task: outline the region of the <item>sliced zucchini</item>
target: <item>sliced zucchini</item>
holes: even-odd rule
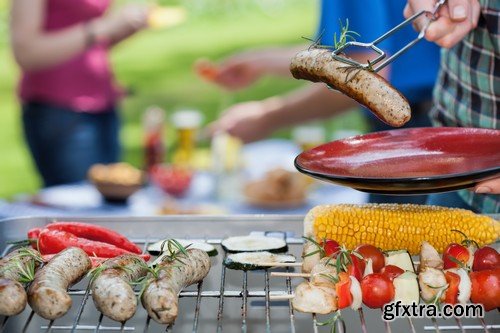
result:
[[[406,271],[409,271],[415,273],[415,270],[413,262],[411,256],[408,251],[404,250],[397,250],[393,251],[389,251],[385,253],[385,265],[393,265],[398,267]]]
[[[224,250],[231,253],[242,252],[254,252],[267,251],[277,253],[281,253],[286,252],[288,248],[286,243],[283,239],[274,237],[258,236],[250,236],[242,236],[230,237],[223,240],[221,244]]]
[[[228,255],[224,261],[224,265],[228,268],[236,270],[256,270],[266,268],[270,266],[262,266],[262,264],[267,263],[292,263],[296,261],[296,258],[292,255],[278,254],[272,253],[265,251],[259,252],[241,252]]]
[[[420,296],[419,295],[419,287],[416,274],[408,271],[393,279],[393,282],[395,290],[395,294],[394,301],[401,301],[402,304],[406,305],[410,305],[414,303],[418,304]]]
[[[198,249],[206,252],[210,256],[216,256],[218,253],[217,249],[212,245],[205,242],[199,241],[180,239],[176,239],[182,246],[194,249]],[[166,241],[162,240],[152,244],[148,245],[147,250],[151,255],[160,255],[162,252],[162,244]],[[163,251],[167,251],[167,247],[165,243]]]

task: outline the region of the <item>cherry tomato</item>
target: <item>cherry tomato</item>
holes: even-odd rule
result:
[[[350,255],[351,263],[347,265],[347,273],[352,276],[354,276],[359,282],[362,279],[366,265],[365,261],[359,258],[355,255],[351,253]]]
[[[390,279],[392,281],[397,277],[404,273],[404,270],[397,266],[393,265],[386,265],[388,266],[384,266],[380,271],[380,274],[384,275]]]
[[[483,304],[486,311],[488,311],[500,307],[500,268],[497,268],[493,270],[487,270],[476,272],[472,272],[469,274],[472,283],[471,302],[476,303]]]
[[[380,270],[384,267],[385,263],[385,259],[384,255],[381,250],[374,246],[369,244],[363,244],[358,246],[358,247],[354,250],[363,256],[365,260],[371,259],[372,261],[373,272],[376,273],[380,272]]]
[[[323,247],[326,256],[331,256],[335,259],[337,255],[340,250],[340,247],[339,243],[333,240],[328,239],[323,243],[319,244]]]
[[[353,300],[350,290],[351,284],[352,283],[350,278],[348,274],[344,272],[340,272],[338,276],[339,277],[339,281],[335,286],[337,296],[338,300],[338,308],[341,309],[348,307],[352,304]]]
[[[443,253],[444,269],[457,268],[461,266],[455,261],[457,260],[464,265],[466,265],[469,259],[470,254],[467,248],[461,245],[456,243],[452,243],[447,247]]]
[[[473,271],[479,271],[498,268],[500,267],[500,255],[495,249],[491,247],[486,246],[479,249],[474,253],[473,268],[472,266]]]
[[[448,304],[456,304],[458,301],[458,295],[459,291],[458,286],[460,282],[460,277],[458,274],[451,272],[445,272],[445,277],[448,284],[448,288],[445,292],[445,297],[444,302]]]
[[[389,278],[379,273],[374,273],[368,275],[363,278],[361,282],[362,298],[364,304],[371,308],[380,308],[384,305],[392,301],[394,297],[395,293],[395,289],[393,284]]]

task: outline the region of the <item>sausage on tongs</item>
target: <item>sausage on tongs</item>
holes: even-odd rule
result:
[[[81,248],[71,247],[61,252],[52,258],[47,264],[37,271],[35,278],[28,290],[28,301],[33,310],[42,317],[49,320],[54,320],[64,315],[71,307],[72,301],[67,291],[68,287],[79,281],[91,268],[91,261],[86,253]]]
[[[0,315],[6,316],[10,316],[18,314],[23,311],[27,303],[27,296],[23,284],[29,283],[33,277],[37,268],[42,261],[38,252],[29,248],[21,248],[10,253],[0,260]]]
[[[206,252],[198,249],[188,249],[185,254],[178,254],[176,260],[171,260],[168,258],[160,263],[157,269],[157,276],[152,278],[147,284],[142,295],[142,303],[151,318],[162,324],[173,324],[178,314],[178,295],[184,288],[188,286],[203,280],[210,270],[211,265],[209,257]]]
[[[384,122],[394,127],[400,127],[410,120],[411,116],[411,109],[407,100],[403,95],[381,76],[370,70],[361,68],[357,68],[340,61],[333,58],[331,50],[311,47],[310,49],[302,51],[296,55],[291,61],[290,70],[293,76],[297,79],[302,79],[314,82],[322,82],[350,97],[369,109],[380,119]]]
[[[101,266],[97,268],[92,278],[91,289],[94,303],[98,310],[111,319],[121,322],[127,321],[135,314],[137,306],[137,299],[131,284],[147,274],[148,270],[146,262],[139,256],[130,254],[121,256],[107,260]]]

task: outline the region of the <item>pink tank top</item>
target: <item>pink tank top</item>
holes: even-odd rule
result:
[[[100,113],[114,106],[120,94],[118,89],[114,84],[114,79],[108,57],[108,46],[96,44],[83,52],[64,62],[46,69],[23,73],[19,89],[20,98],[24,102],[41,102],[72,109],[77,112]],[[112,0],[48,0],[46,8],[44,30],[48,32],[52,32],[102,16],[110,4]]]

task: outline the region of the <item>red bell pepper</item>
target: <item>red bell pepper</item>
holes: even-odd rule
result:
[[[338,273],[339,281],[335,286],[336,291],[338,299],[338,308],[341,309],[348,307],[352,304],[353,298],[350,291],[351,283],[350,275],[344,272]]]
[[[76,222],[56,222],[47,225],[46,228],[50,230],[55,230],[68,232],[78,237],[110,244],[136,254],[141,254],[142,250],[135,244],[122,235],[114,231],[95,224]]]
[[[34,229],[30,229],[27,234],[28,240],[29,242],[30,240],[31,245],[33,248],[33,249],[37,250],[37,244],[39,236],[40,233],[42,229],[40,228],[32,228]]]
[[[460,277],[458,274],[451,272],[447,271],[446,273],[445,271],[445,277],[448,284],[448,287],[445,292],[445,297],[444,302],[448,304],[456,304],[458,301],[458,295],[459,291],[458,287],[460,282]]]
[[[130,254],[131,252],[107,243],[87,239],[78,237],[68,232],[55,230],[44,229],[40,234],[38,242],[39,251],[43,254],[55,254],[69,247],[78,247],[84,250],[89,256],[93,256],[107,258],[111,258],[125,254]]]

